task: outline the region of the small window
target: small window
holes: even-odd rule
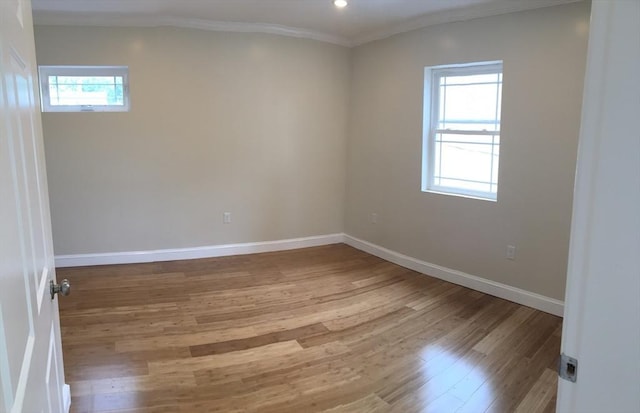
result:
[[[468,196],[492,200],[497,200],[502,86],[502,62],[485,62],[472,64],[429,67],[425,68],[423,166],[422,191]]]
[[[40,66],[39,70],[42,105],[42,112],[84,112],[129,111],[128,80],[128,68],[121,66]]]

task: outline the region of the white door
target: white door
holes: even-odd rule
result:
[[[67,411],[69,402],[68,389],[64,383],[57,299],[51,300],[49,282],[55,278],[44,154],[38,96],[31,8],[29,0],[0,0],[0,278],[0,412],[17,412],[34,413]]]
[[[640,127],[640,0],[593,0],[592,13],[577,170],[562,343],[562,352],[577,359],[577,382],[559,380],[557,412],[640,413]]]

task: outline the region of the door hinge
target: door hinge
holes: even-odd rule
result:
[[[576,382],[577,378],[577,374],[578,360],[569,356],[568,356],[563,353],[560,357],[558,369],[558,374],[560,378],[573,382]]]

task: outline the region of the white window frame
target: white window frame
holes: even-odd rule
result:
[[[38,66],[41,97],[41,108],[43,112],[126,112],[130,111],[128,68],[127,66]],[[121,76],[123,79],[123,105],[51,105],[48,80],[50,76]]]
[[[475,198],[493,201],[497,201],[498,184],[496,184],[496,192],[484,191],[477,191],[464,188],[436,185],[434,176],[436,139],[437,134],[445,132],[458,134],[500,136],[501,128],[496,131],[476,130],[461,130],[437,129],[440,107],[439,86],[441,77],[467,75],[475,75],[501,73],[504,80],[503,67],[503,61],[488,61],[463,64],[425,67],[424,78],[423,149],[422,160],[422,191],[443,194]],[[500,143],[492,145],[500,147]]]

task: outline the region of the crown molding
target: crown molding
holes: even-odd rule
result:
[[[454,22],[463,21],[524,11],[556,6],[583,1],[584,0],[538,0],[534,1],[530,0],[524,1],[503,0],[505,1],[494,3],[485,3],[480,5],[467,7],[428,14],[391,27],[383,30],[374,31],[355,38],[351,43],[351,47],[362,45],[373,41],[380,40],[399,34],[435,25]]]
[[[162,16],[103,14],[97,15],[38,11],[34,9],[34,21],[36,25],[121,27],[176,27],[225,32],[255,33],[270,34],[314,40],[346,47],[353,47],[407,32],[439,24],[455,22],[561,5],[583,1],[582,0],[503,0],[498,2],[490,3],[433,13],[379,30],[367,33],[352,39],[345,37],[307,29],[264,23],[230,22]]]
[[[68,14],[56,13],[46,13],[34,11],[34,23],[38,25],[69,26],[127,27],[178,27],[223,32],[256,33],[280,35],[284,36],[314,40],[342,46],[350,48],[353,44],[349,39],[316,31],[287,26],[263,23],[228,22],[172,17],[141,16]]]

